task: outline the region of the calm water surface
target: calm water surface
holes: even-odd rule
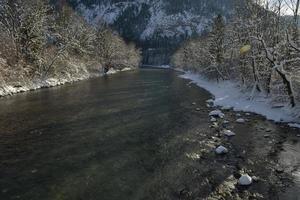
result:
[[[177,78],[176,72],[165,70],[143,69],[138,71],[124,73],[80,82],[70,85],[7,97],[0,100],[0,190],[0,199],[6,200],[15,199],[37,200],[58,199],[99,199],[103,200],[140,199],[151,199],[156,187],[161,183],[157,175],[168,163],[182,153],[174,147],[165,148],[173,139],[187,130],[192,126],[191,117],[186,107],[196,100],[204,103],[198,105],[205,108],[205,100],[209,98],[209,94],[205,91],[199,92],[199,88],[191,88],[187,86],[187,81]],[[202,114],[207,117],[207,112]]]

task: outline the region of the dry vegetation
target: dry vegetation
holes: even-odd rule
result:
[[[58,7],[50,6],[49,2],[45,0],[0,0],[0,96],[12,93],[51,85],[60,84],[90,77],[90,76],[104,73],[111,69],[118,70],[125,68],[137,68],[140,62],[140,53],[133,44],[128,44],[116,33],[104,25],[92,26],[86,22],[83,18],[78,15],[68,6]]]

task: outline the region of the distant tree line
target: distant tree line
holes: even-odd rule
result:
[[[288,103],[294,108],[300,101],[300,61],[299,18],[299,4],[300,0],[275,0],[270,1],[254,0],[249,0],[242,4],[237,1],[235,11],[235,17],[225,23],[221,15],[217,16],[214,20],[211,32],[206,36],[191,39],[178,49],[172,59],[173,66],[202,73],[211,79],[224,80],[235,80],[239,82],[242,87],[247,88],[252,91],[250,99],[257,93],[263,93],[271,97],[275,103]],[[289,9],[294,15],[292,20],[288,21],[284,15]]]
[[[3,81],[21,81],[22,78],[34,79],[44,79],[48,77],[58,76],[71,76],[74,74],[79,74],[81,70],[85,71],[99,73],[103,70],[107,71],[112,68],[117,69],[121,69],[125,67],[138,67],[140,60],[140,52],[136,49],[134,44],[128,44],[115,32],[103,24],[90,25],[70,7],[66,5],[58,8],[53,7],[47,0],[0,0],[0,78]]]

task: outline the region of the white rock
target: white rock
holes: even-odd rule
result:
[[[236,116],[239,117],[242,115],[239,113],[237,113]]]
[[[228,153],[228,149],[223,146],[220,146],[216,148],[215,152],[218,154],[224,154]]]
[[[241,118],[240,118],[235,121],[238,123],[245,123],[247,121],[245,119]]]
[[[212,99],[210,99],[205,102],[209,103],[213,103],[215,101]]]
[[[209,114],[209,116],[217,117],[222,118],[226,117],[224,116],[226,115],[219,110],[213,110],[215,111],[211,111]]]
[[[252,115],[249,113],[244,114],[247,116],[248,116]]]
[[[216,122],[217,120],[217,119],[213,117],[209,120],[212,122]]]
[[[246,186],[251,185],[253,181],[251,177],[247,174],[244,175],[243,175],[239,178],[238,183],[239,185]]]
[[[214,123],[210,126],[213,128],[219,128],[219,124],[216,122],[212,122]]]
[[[223,130],[223,134],[229,137],[237,135],[235,133],[230,130]]]
[[[229,124],[230,122],[226,120],[225,121],[224,119],[223,124]]]

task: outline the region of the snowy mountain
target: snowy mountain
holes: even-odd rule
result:
[[[216,15],[220,14],[227,18],[232,14],[234,5],[234,0],[69,0],[69,3],[91,23],[97,23],[100,21],[107,23],[120,33],[125,39],[135,42],[144,49],[144,63],[151,64],[167,64],[169,56],[178,45],[187,38],[204,33],[208,30],[213,19]]]

